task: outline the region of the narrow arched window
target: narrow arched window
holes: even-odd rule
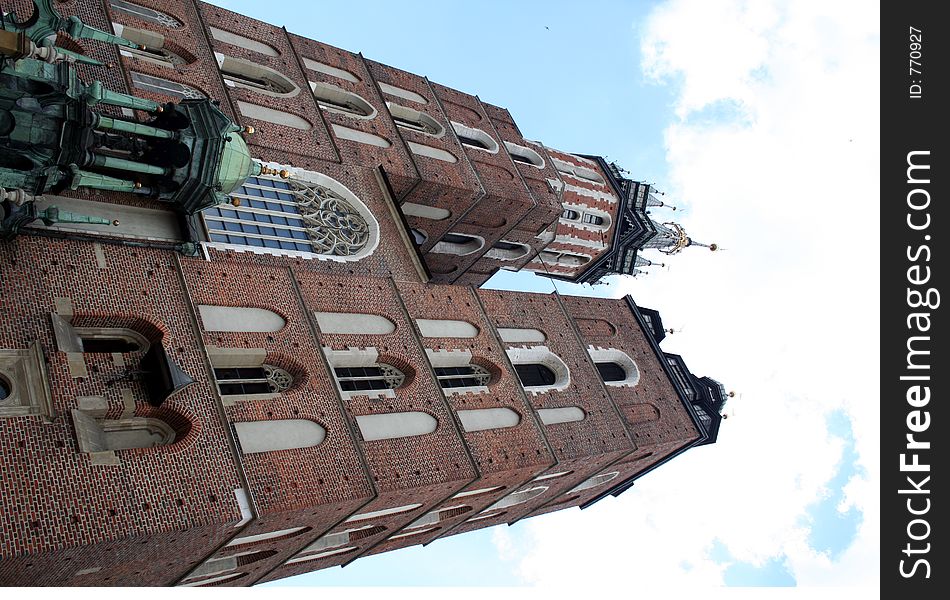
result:
[[[321,108],[334,112],[352,117],[367,119],[375,116],[376,110],[372,105],[360,96],[334,85],[320,82],[310,82],[313,94]]]
[[[464,366],[442,367],[436,367],[434,370],[441,387],[445,389],[465,387],[487,386],[490,380],[490,375],[488,371],[477,365],[470,364]]]
[[[327,186],[295,180],[285,180],[262,177],[250,177],[232,195],[232,199],[241,201],[238,207],[220,205],[202,212],[210,241],[246,246],[305,252],[323,255],[346,257],[364,255],[369,249],[377,231],[371,227],[369,219],[357,206],[358,200],[348,198]]]
[[[576,221],[581,217],[578,212],[570,209],[564,209],[561,216],[562,219]]]
[[[133,85],[137,89],[150,92],[183,99],[202,99],[206,97],[204,93],[190,86],[180,83],[161,78],[132,71],[130,74]]]
[[[320,73],[355,83],[359,83],[360,79],[352,73],[343,69],[322,63],[303,56],[302,60],[306,68],[314,71]]]
[[[335,367],[334,372],[340,389],[345,392],[373,390],[395,389],[401,386],[405,379],[405,375],[393,366],[384,363],[380,363],[372,366],[358,367]]]
[[[591,214],[589,213],[585,213],[583,218],[583,222],[586,223],[596,225],[602,225],[604,222],[604,218],[600,216]]]
[[[224,395],[242,395],[279,393],[288,390],[293,382],[293,378],[287,371],[271,365],[264,364],[256,367],[215,368],[214,373],[220,393]]]
[[[113,10],[131,15],[141,19],[169,29],[177,29],[182,27],[182,23],[178,20],[168,14],[123,0],[109,0],[110,6]]]
[[[626,379],[626,372],[623,367],[613,362],[597,362],[596,366],[601,377],[604,382],[611,382],[622,381]]]
[[[498,240],[492,247],[486,255],[488,258],[492,258],[500,260],[515,260],[526,257],[532,250],[530,246],[526,244],[517,243],[504,240]]]
[[[518,364],[514,365],[516,371],[521,382],[524,387],[538,387],[554,385],[557,379],[555,373],[545,365],[537,363],[529,363],[525,364]]]
[[[441,240],[432,248],[432,252],[447,254],[466,255],[476,252],[484,246],[484,239],[480,237],[460,234],[452,232],[445,233]]]
[[[443,135],[445,131],[444,127],[429,115],[423,112],[400,105],[387,102],[387,106],[396,125],[400,127],[435,137],[439,137]]]
[[[499,149],[498,143],[489,135],[484,131],[480,129],[467,126],[453,121],[451,124],[460,142],[464,145],[486,151],[492,153],[497,153]]]
[[[288,78],[282,74],[270,68],[256,63],[219,54],[215,54],[219,65],[219,70],[226,83],[259,92],[267,95],[289,97],[299,94],[299,88]]]
[[[544,168],[545,162],[539,153],[529,148],[505,141],[504,144],[510,155],[515,162],[530,165],[540,169]]]
[[[409,202],[404,202],[401,206],[403,213],[408,216],[414,216],[431,220],[444,220],[448,218],[452,215],[451,210]]]
[[[152,31],[134,28],[117,23],[113,23],[113,28],[117,36],[118,35],[139,45],[135,48],[120,46],[119,51],[122,55],[152,63],[167,68],[173,68],[178,65],[183,65],[190,62],[178,54],[167,48],[164,36]]]

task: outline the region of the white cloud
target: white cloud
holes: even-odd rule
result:
[[[743,394],[731,402],[736,415],[723,424],[718,445],[690,451],[653,473],[617,500],[609,499],[581,515],[575,510],[537,518],[524,529],[538,541],[521,564],[523,576],[540,585],[567,585],[578,572],[628,574],[645,583],[721,584],[723,567],[707,558],[715,538],[738,560],[758,564],[784,554],[799,585],[871,585],[877,579],[879,536],[878,475],[879,183],[878,8],[863,2],[763,2],[676,0],[658,6],[643,29],[643,72],[658,81],[678,86],[677,120],[664,132],[670,171],[666,197],[690,210],[673,214],[698,240],[722,244],[724,253],[691,247],[645,278],[612,281],[616,293],[630,293],[640,304],[661,310],[666,326],[682,330],[663,341],[664,350],[681,353],[696,375],[711,375]],[[842,441],[827,433],[825,416],[839,408],[852,419],[859,462],[867,473],[848,482],[841,510],[854,506],[865,515],[855,543],[834,562],[809,547],[805,508],[820,498],[841,457]]]

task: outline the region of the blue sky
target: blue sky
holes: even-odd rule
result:
[[[711,375],[738,392],[716,446],[693,450],[647,477],[627,493],[583,512],[576,509],[357,561],[352,565],[288,579],[273,585],[531,585],[539,588],[570,585],[572,573],[596,573],[604,586],[618,586],[631,573],[645,583],[679,582],[704,586],[875,586],[878,566],[877,440],[877,264],[866,257],[876,255],[878,223],[878,7],[865,2],[674,0],[663,2],[408,2],[312,3],[222,0],[215,3],[431,79],[509,109],[526,138],[572,152],[602,155],[621,163],[635,178],[655,183],[680,210],[656,218],[681,221],[695,238],[725,247],[715,255],[693,248],[642,278],[615,278],[596,288],[556,284],[559,292],[611,296],[631,294],[641,305],[657,308],[676,333],[664,341],[664,350],[682,354],[696,375]],[[552,283],[532,276],[503,274],[491,281],[495,287],[550,292]]]

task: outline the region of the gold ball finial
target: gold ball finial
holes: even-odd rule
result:
[[[249,134],[247,135],[254,134],[256,130],[253,126],[247,125],[243,127],[243,129],[244,133]]]
[[[718,249],[718,245],[714,243],[710,245],[710,249],[711,251],[715,251]]]
[[[733,397],[735,396],[735,392],[734,391],[730,391],[728,394],[729,397]]]
[[[236,197],[232,197],[230,201],[230,205],[237,207],[241,205],[241,199]]]
[[[113,226],[118,226],[120,222],[116,219],[117,220],[113,220],[112,223]]]
[[[283,169],[278,172],[278,174],[281,178],[286,179],[290,177],[290,171],[285,169]]]
[[[134,184],[134,188],[136,189],[140,189],[143,187],[141,182],[135,182]]]
[[[160,106],[158,106],[155,111],[156,113],[160,113],[164,112],[164,107]]]

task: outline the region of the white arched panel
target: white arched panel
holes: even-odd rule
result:
[[[586,480],[565,493],[572,493],[589,489],[608,483],[614,479],[619,475],[618,471],[611,472],[597,475]]]
[[[424,319],[416,319],[416,323],[423,337],[471,338],[476,337],[479,333],[479,329],[468,321],[454,320]]]
[[[482,511],[482,513],[498,510],[525,503],[539,496],[550,488],[547,486],[538,486],[528,489],[515,492],[506,496]]]
[[[286,324],[284,318],[272,311],[258,308],[238,307],[207,305],[197,305],[205,331],[236,332],[275,332],[281,330]]]
[[[238,422],[234,423],[236,433],[242,449],[245,454],[257,453],[318,446],[326,438],[326,430],[318,424],[312,421],[304,419],[292,419],[288,420],[277,420]]]
[[[492,408],[488,409],[460,410],[456,412],[462,424],[464,431],[469,432],[503,428],[516,426],[520,421],[520,415],[516,412],[508,408]]]
[[[550,425],[562,423],[583,421],[587,414],[580,407],[561,407],[563,408],[541,409],[537,410],[538,415],[544,425]]]
[[[268,122],[304,131],[310,130],[313,126],[309,121],[295,114],[282,111],[267,107],[238,100],[237,104],[240,111],[244,116],[262,121]]]
[[[348,523],[382,517],[412,511],[422,506],[421,502],[412,504],[361,513],[350,517],[344,521]]]
[[[429,434],[436,430],[438,423],[436,419],[427,413],[416,411],[408,412],[388,413],[368,415],[361,415],[356,417],[357,423],[364,440],[368,441],[408,437]]]
[[[547,339],[545,335],[541,330],[530,328],[498,328],[497,330],[503,342],[514,343],[522,343],[543,342]]]
[[[255,40],[227,31],[212,27],[208,27],[213,38],[219,41],[247,49],[267,56],[276,57],[281,54],[273,47],[260,41]]]
[[[389,334],[396,330],[395,324],[387,318],[380,315],[356,313],[324,312],[316,312],[314,314],[321,332],[327,334]]]

